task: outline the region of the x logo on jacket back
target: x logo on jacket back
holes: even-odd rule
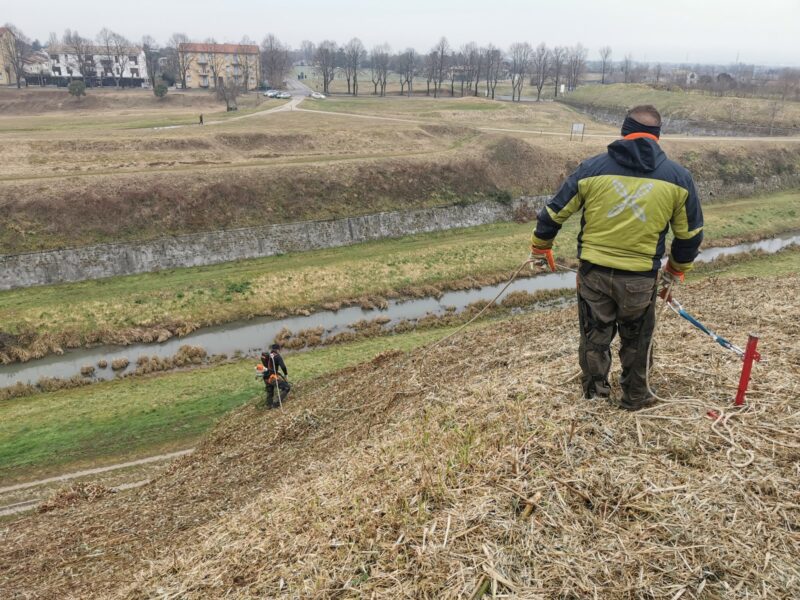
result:
[[[612,208],[607,214],[607,218],[612,218],[622,213],[626,208],[630,208],[636,217],[643,222],[646,222],[646,215],[644,209],[635,203],[637,200],[644,197],[651,192],[654,186],[652,183],[646,183],[642,185],[632,193],[629,193],[627,188],[622,182],[617,179],[613,179],[612,183],[616,191],[623,201]]]

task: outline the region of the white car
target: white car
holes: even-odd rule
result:
[[[279,92],[275,97],[275,98],[282,99],[288,99],[292,97],[291,93],[285,92]]]
[[[281,92],[277,90],[266,90],[263,95],[270,98],[274,98],[278,96]]]
[[[318,99],[324,99],[327,97],[323,94],[315,91],[316,92],[314,92],[310,94],[311,98]]]

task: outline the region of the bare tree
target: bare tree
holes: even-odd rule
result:
[[[181,45],[191,42],[185,33],[174,33],[170,39],[170,46],[174,48],[174,58],[177,74],[184,89],[187,87],[187,76],[195,61],[195,57],[194,53],[182,52],[180,50]]]
[[[432,50],[424,57],[424,70],[426,81],[426,96],[430,96],[431,86],[432,81],[435,79],[436,65],[437,54]]]
[[[289,53],[288,49],[274,34],[270,33],[263,40],[261,46],[261,65],[263,73],[263,78],[268,82],[271,87],[276,88],[282,87],[284,80],[288,74],[290,66]]]
[[[607,71],[610,64],[612,53],[612,48],[609,46],[604,46],[599,50],[601,61],[601,84],[605,84],[605,80]]]
[[[553,47],[551,62],[551,75],[554,85],[554,97],[558,97],[560,90],[561,80],[565,65],[567,61],[568,49],[562,46]]]
[[[302,60],[307,64],[311,64],[313,62],[315,53],[316,47],[314,43],[308,40],[302,40],[300,47],[300,52]]]
[[[490,43],[484,50],[484,58],[486,89],[486,97],[495,98],[495,91],[499,78],[499,74],[503,64],[503,55],[500,49]]]
[[[218,81],[215,87],[215,92],[218,99],[225,101],[227,111],[237,110],[237,99],[242,93],[242,86],[240,81],[235,77],[221,77]],[[208,61],[211,62],[211,56]]]
[[[661,63],[657,63],[654,69],[655,81],[657,84],[661,82],[660,81],[662,74],[662,67]]]
[[[550,71],[551,66],[552,52],[542,43],[537,47],[533,53],[531,61],[531,72],[532,84],[537,88],[537,102],[541,100],[542,91]]]
[[[510,46],[509,52],[511,64],[512,94],[512,101],[516,100],[520,102],[522,90],[524,86],[525,78],[529,68],[532,52],[532,48],[528,42],[515,43]]]
[[[251,88],[250,83],[251,76],[255,76],[257,87],[258,81],[257,65],[253,58],[253,50],[257,46],[256,42],[247,36],[244,36],[238,44],[234,57],[234,78],[240,79],[242,93],[247,94]]]
[[[441,92],[441,85],[446,75],[447,71],[449,44],[446,38],[442,37],[432,50],[432,54],[434,61],[433,70],[434,92],[434,97],[438,97]]]
[[[416,53],[413,48],[408,48],[401,54],[397,58],[395,69],[400,74],[401,96],[404,92],[404,87],[407,86],[407,93],[410,98],[413,93],[413,81],[417,72],[418,62]]]
[[[101,56],[101,63],[103,70],[103,75],[111,75],[114,81],[115,87],[119,87],[119,77],[116,69],[114,49],[114,38],[116,34],[107,28],[103,28],[99,33],[96,40],[103,52]]]
[[[142,47],[145,57],[146,69],[151,81],[152,87],[155,94],[156,80],[159,70],[159,65],[160,49],[155,39],[148,35],[147,35],[142,38]]]
[[[633,70],[634,64],[632,55],[630,53],[625,55],[622,63],[623,79],[624,83],[631,83],[633,75]]]
[[[130,61],[129,53],[131,49],[131,44],[126,38],[119,34],[114,33],[112,37],[112,47],[114,54],[114,58],[119,75],[117,86],[119,86]]]
[[[91,50],[91,42],[81,36],[78,32],[66,29],[63,39],[63,45],[68,55],[74,56],[74,62],[70,65],[68,62],[67,66],[70,71],[77,69],[81,76],[86,79],[88,75],[94,73],[94,65]]]
[[[225,69],[225,59],[224,54],[213,51],[214,47],[217,43],[214,38],[209,38],[204,42],[208,48],[208,66],[214,82],[214,88],[217,89],[223,84],[224,84],[226,79],[223,74]],[[232,89],[237,86],[231,86]]]
[[[577,45],[570,48],[567,57],[567,77],[568,75],[567,88],[573,91],[579,84],[582,76],[586,68],[586,60],[588,52],[579,42]]]
[[[316,68],[319,69],[323,79],[323,92],[327,95],[329,92],[330,84],[333,80],[335,76],[336,64],[336,57],[338,49],[336,42],[328,40],[321,43],[316,49],[314,60]]]
[[[468,89],[472,94],[474,96],[478,97],[478,91],[484,53],[476,44],[469,43],[465,48],[469,54],[467,59],[470,78]]]
[[[359,38],[353,38],[343,47],[343,65],[347,82],[348,94],[352,93],[353,96],[358,96],[358,74],[366,55],[366,52],[362,42]],[[352,81],[352,92],[351,89],[351,79]]]
[[[30,42],[20,30],[8,22],[4,27],[9,31],[10,35],[0,36],[0,56],[4,56],[9,62],[9,67],[15,76],[17,89],[21,88],[21,84],[22,80],[25,76],[24,67],[32,51]]]
[[[470,42],[461,47],[459,54],[459,59],[461,71],[460,75],[461,89],[461,96],[465,96],[465,87],[466,93],[472,95],[473,91],[473,84],[477,85],[475,82],[475,73],[480,70],[480,60],[481,54],[476,42]]]
[[[389,66],[390,48],[387,44],[382,44],[373,48],[371,52],[370,67],[371,77],[374,87],[374,94],[377,95],[380,87],[380,95],[385,97],[385,92],[388,75]]]

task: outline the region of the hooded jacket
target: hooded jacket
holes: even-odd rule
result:
[[[703,238],[703,215],[692,177],[686,169],[669,159],[655,140],[640,134],[632,134],[610,144],[606,153],[587,159],[570,175],[550,202],[539,213],[531,244],[540,249],[550,248],[563,223],[575,212],[582,211],[581,230],[578,239],[578,257],[583,261],[606,267],[640,273],[654,273],[658,271],[665,249],[666,234],[671,227],[674,236],[670,252],[670,262],[675,269],[685,272],[691,268]]]

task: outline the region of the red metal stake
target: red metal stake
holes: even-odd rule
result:
[[[745,402],[745,396],[750,380],[753,361],[760,361],[760,355],[756,349],[759,339],[757,335],[749,334],[748,340],[743,361],[743,365],[735,401],[735,406],[742,406]]]

